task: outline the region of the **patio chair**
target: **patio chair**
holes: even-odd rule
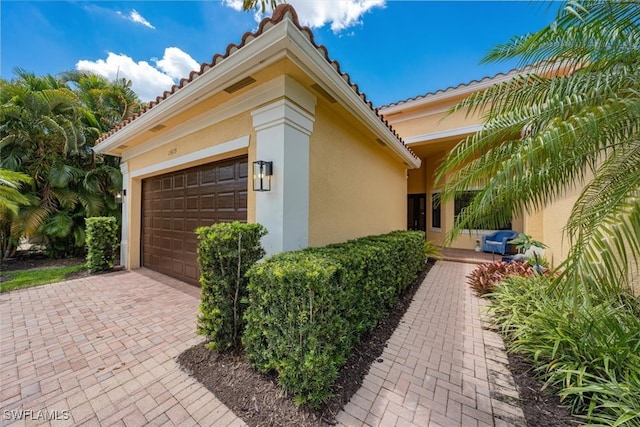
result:
[[[482,241],[482,250],[485,252],[498,253],[504,255],[506,254],[507,250],[508,241],[515,239],[518,235],[518,233],[512,230],[501,230],[491,234],[483,236]]]

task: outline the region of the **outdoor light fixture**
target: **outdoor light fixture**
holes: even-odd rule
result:
[[[126,195],[126,189],[121,190],[115,192],[115,202],[118,204],[122,204]]]
[[[272,162],[259,160],[253,162],[253,190],[262,192],[263,191],[271,191]]]

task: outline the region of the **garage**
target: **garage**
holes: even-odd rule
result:
[[[239,158],[216,162],[145,179],[142,182],[142,260],[143,266],[195,285],[199,284],[200,273],[197,263],[197,237],[194,231],[196,227],[237,220],[245,223],[247,219],[247,187],[248,165],[247,155]]]

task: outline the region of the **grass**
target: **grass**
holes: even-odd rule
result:
[[[0,294],[8,291],[36,286],[58,282],[65,280],[67,275],[85,269],[84,263],[74,266],[47,268],[18,271],[11,271],[2,273],[4,277],[9,277],[9,280],[0,283]]]

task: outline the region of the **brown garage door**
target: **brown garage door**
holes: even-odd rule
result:
[[[143,266],[193,284],[199,284],[199,269],[197,265],[197,237],[194,231],[199,226],[236,220],[246,222],[247,216],[247,156],[213,163],[146,179],[142,183],[142,222],[143,226],[142,241],[142,254]]]

